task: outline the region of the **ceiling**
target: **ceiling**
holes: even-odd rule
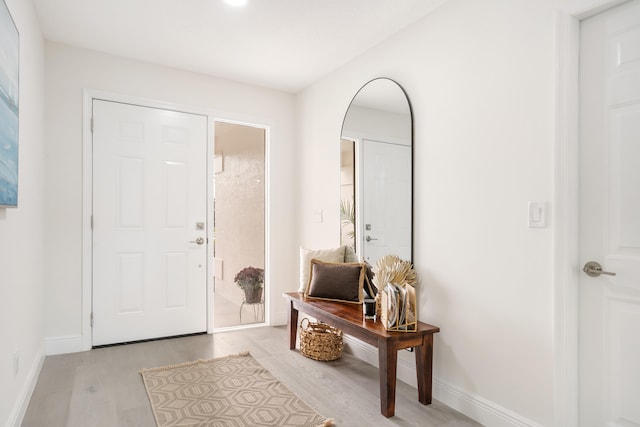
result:
[[[295,93],[426,15],[447,0],[249,0],[245,8],[234,8],[219,0],[33,0],[36,8],[44,35],[47,40],[242,82]]]

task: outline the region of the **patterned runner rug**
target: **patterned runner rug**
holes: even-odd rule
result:
[[[334,422],[319,415],[267,371],[248,353],[207,360],[200,360],[177,365],[140,370],[158,427],[254,427],[263,426],[296,427],[324,427],[335,426]]]

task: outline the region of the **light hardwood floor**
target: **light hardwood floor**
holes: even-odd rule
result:
[[[380,413],[378,390],[378,372],[376,368],[346,353],[337,361],[325,363],[308,359],[288,348],[286,327],[261,327],[250,329],[103,348],[80,353],[47,357],[22,425],[26,427],[101,427],[128,426],[153,427],[155,423],[139,372],[140,368],[147,368],[250,351],[254,358],[320,414],[334,419],[338,427],[419,426],[471,427],[481,425],[435,400],[431,405],[423,406],[417,400],[417,389],[398,381],[395,418],[386,419]]]

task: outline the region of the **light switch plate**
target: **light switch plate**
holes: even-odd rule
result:
[[[545,202],[528,202],[528,228],[545,228],[547,225],[547,207]]]
[[[313,222],[316,223],[322,223],[323,221],[323,213],[322,209],[317,209],[319,210],[314,210],[313,215]]]

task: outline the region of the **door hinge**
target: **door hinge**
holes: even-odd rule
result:
[[[91,312],[90,319],[90,325],[93,329],[94,323],[94,316],[93,312]]]
[[[91,117],[90,122],[90,130],[92,134],[94,131],[94,121],[93,117]]]
[[[92,231],[94,227],[94,220],[93,215],[91,215],[90,220],[90,227]]]

